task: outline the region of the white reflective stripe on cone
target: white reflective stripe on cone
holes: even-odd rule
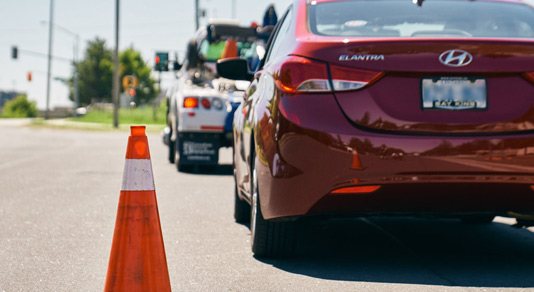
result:
[[[124,191],[151,191],[155,190],[151,163],[151,159],[126,159],[121,190]]]

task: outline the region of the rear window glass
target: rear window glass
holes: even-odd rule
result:
[[[204,59],[206,61],[210,62],[214,62],[218,60],[223,57],[223,54],[226,47],[230,46],[229,42],[224,40],[216,41],[210,43],[208,40],[203,40],[200,46],[199,53]],[[226,57],[236,57],[247,58],[251,57],[254,53],[252,48],[253,42],[246,42],[236,41],[235,44],[237,50],[235,55]]]
[[[529,6],[515,3],[476,1],[450,1],[426,0],[419,6],[416,1],[382,0],[364,0],[362,1],[349,1],[313,3],[309,7],[309,18],[311,31],[315,34],[330,36],[393,37],[447,37],[534,38],[534,10]]]

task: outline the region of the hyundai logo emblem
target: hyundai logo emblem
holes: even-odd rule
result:
[[[458,67],[465,66],[471,63],[473,59],[472,55],[469,53],[465,51],[461,50],[448,50],[440,55],[439,57],[439,61],[443,64],[447,66],[454,67]]]

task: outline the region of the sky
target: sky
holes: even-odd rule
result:
[[[44,109],[46,105],[47,61],[48,43],[48,25],[50,10],[50,0],[0,0],[0,90],[27,93],[30,100],[36,101],[39,109]],[[144,59],[152,66],[155,51],[169,51],[173,56],[176,51],[182,60],[187,42],[195,31],[194,0],[120,0],[120,31],[119,50],[131,47],[141,52]],[[114,47],[115,33],[115,0],[54,0],[54,23],[56,27],[53,32],[53,55],[65,59],[72,59],[74,54],[75,34],[80,35],[78,59],[82,59],[88,42],[98,37],[105,40],[110,48]],[[236,17],[242,25],[249,25],[253,21],[261,23],[265,10],[269,4],[274,4],[277,13],[280,17],[293,0],[199,0],[200,7],[206,11],[206,17],[201,20],[201,24],[205,24],[209,18],[231,18],[234,6]],[[51,80],[50,108],[73,105],[68,99],[68,88],[61,81]],[[68,60],[54,59],[52,63],[52,77],[69,78],[72,73],[72,66]],[[171,82],[174,77],[173,72],[163,73],[163,88]],[[19,50],[18,60],[11,59],[11,46],[17,46]],[[27,81],[27,73],[32,72],[32,82]]]

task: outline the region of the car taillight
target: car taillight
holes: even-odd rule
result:
[[[201,103],[204,108],[208,109],[212,108],[211,107],[210,101],[206,98],[203,98],[202,100],[201,98]]]
[[[278,72],[275,76],[277,86],[282,90],[289,93],[308,92],[324,92],[331,91],[330,85],[328,79],[327,64],[325,63],[314,61],[302,57],[290,56],[282,63]]]
[[[198,106],[198,98],[194,97],[186,97],[184,100],[183,104],[184,108],[197,108]]]
[[[379,72],[349,68],[332,65],[331,64],[330,69],[334,91],[345,91],[356,90],[373,83],[382,77],[385,73]]]
[[[318,61],[311,60],[306,58],[294,56],[289,56],[281,65],[279,70],[275,76],[277,86],[283,91],[291,93],[301,93],[305,92],[316,93],[325,92],[357,90],[376,81],[383,76],[383,72],[377,72],[343,67],[334,65],[330,65],[330,74],[332,78],[332,83],[328,77],[328,64]]]
[[[532,83],[534,83],[534,72],[528,72],[523,74],[524,78],[531,82]]]

